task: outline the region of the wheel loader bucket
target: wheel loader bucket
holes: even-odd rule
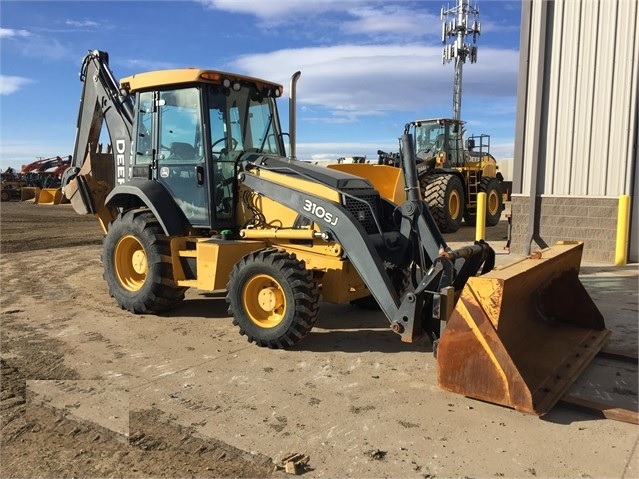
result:
[[[523,412],[542,415],[549,411],[602,348],[611,333],[605,327],[603,317],[578,278],[583,242],[561,242],[554,246],[530,257],[478,277],[471,277],[464,287],[453,311],[443,330],[437,346],[438,381],[441,388],[473,398],[510,407]]]
[[[381,196],[397,204],[402,204],[406,199],[406,193],[404,189],[404,178],[402,169],[386,165],[353,163],[351,164],[340,164],[328,165],[327,168],[338,170],[364,178],[368,179],[379,192]]]
[[[41,190],[41,188],[37,187],[22,187],[20,191],[21,193],[21,202],[30,202],[37,203]]]
[[[57,205],[61,203],[63,197],[62,192],[60,188],[43,188],[40,192],[37,202],[38,204]]]

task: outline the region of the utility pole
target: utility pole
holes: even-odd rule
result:
[[[477,63],[477,49],[475,45],[477,38],[480,34],[481,25],[478,21],[479,13],[477,6],[471,7],[468,0],[458,0],[457,6],[451,8],[441,9],[442,31],[443,55],[442,61],[444,65],[455,58],[455,64],[453,98],[453,117],[456,121],[461,119],[462,77],[462,68],[468,57],[471,63]],[[466,37],[472,34],[472,44],[466,42]],[[473,15],[472,25],[469,24],[469,14]],[[447,17],[453,17],[450,21],[446,22]],[[445,44],[451,39],[451,43]]]

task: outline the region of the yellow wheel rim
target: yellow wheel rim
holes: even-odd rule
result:
[[[242,299],[245,310],[250,320],[258,326],[264,328],[271,328],[277,326],[283,319],[286,312],[286,301],[284,292],[280,284],[272,277],[266,274],[253,276],[246,284],[243,290]]]
[[[496,215],[498,213],[499,205],[499,199],[498,192],[494,189],[489,192],[487,199],[487,209],[488,213],[492,216]]]
[[[461,209],[461,199],[458,191],[455,190],[450,193],[449,197],[448,206],[449,218],[455,219],[459,217]]]
[[[128,235],[121,238],[116,245],[114,252],[114,263],[116,276],[121,285],[126,289],[133,292],[138,291],[143,285],[147,277],[148,267],[147,255],[142,245],[138,239],[133,236]]]

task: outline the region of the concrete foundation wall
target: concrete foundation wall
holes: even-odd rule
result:
[[[536,230],[539,235],[532,241],[531,252],[538,248],[540,242],[551,246],[561,240],[579,240],[584,242],[583,260],[607,264],[614,264],[615,256],[618,198],[574,197],[557,197],[543,196],[537,198]],[[518,254],[523,253],[528,234],[530,209],[530,198],[526,196],[512,195],[511,206],[512,224],[510,250]]]

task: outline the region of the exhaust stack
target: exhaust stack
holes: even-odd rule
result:
[[[289,103],[289,128],[290,150],[289,160],[297,160],[296,151],[296,85],[301,75],[301,71],[297,71],[292,75],[290,80]]]

